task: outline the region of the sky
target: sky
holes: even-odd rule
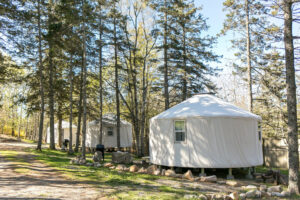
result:
[[[219,63],[211,63],[214,65],[222,69],[223,71],[219,73],[219,77],[212,77],[216,84],[219,89],[218,94],[219,92],[224,99],[227,93],[240,93],[242,100],[247,92],[247,88],[244,81],[242,81],[240,77],[233,77],[232,72],[233,68],[231,63],[236,62],[234,55],[235,50],[231,48],[231,41],[234,37],[234,33],[229,33],[227,35],[219,37],[217,41],[218,41],[213,50],[216,54],[222,56]],[[196,6],[202,6],[202,12],[203,16],[207,18],[207,22],[210,27],[207,33],[209,35],[215,35],[219,33],[223,27],[223,23],[226,17],[226,14],[223,10],[223,4],[224,0],[195,0]],[[293,34],[300,36],[300,24],[293,23]],[[283,23],[283,20],[277,20],[274,18],[270,18],[271,22],[278,25],[278,24]],[[295,69],[299,68],[296,63]],[[232,101],[232,99],[227,99],[228,101]],[[300,3],[296,6],[300,7]],[[238,91],[232,91],[234,90],[240,90]]]
[[[210,35],[215,35],[221,32],[221,30],[223,27],[223,23],[225,19],[225,12],[223,12],[223,0],[203,0],[205,1],[196,0],[196,5],[202,5],[203,11],[202,9],[203,16],[207,18],[207,22],[210,27],[208,31],[209,36]],[[233,52],[231,48],[231,44],[230,39],[231,41],[231,36],[229,33],[228,35],[222,36],[218,38],[218,42],[215,47],[214,50],[218,55],[222,55],[224,59],[232,58]]]
[[[238,93],[242,96],[247,93],[247,89],[245,85],[239,77],[232,77],[232,66],[228,63],[234,62],[234,49],[231,48],[231,44],[230,40],[233,38],[232,33],[228,33],[228,34],[224,36],[218,37],[217,43],[212,50],[218,55],[223,57],[219,59],[220,63],[215,63],[211,64],[214,65],[223,70],[218,75],[218,77],[210,77],[215,83],[219,89],[218,91],[218,95],[223,98],[229,101],[240,104],[234,100],[230,97],[227,96],[232,93]],[[207,18],[207,23],[210,27],[207,34],[215,36],[220,33],[223,27],[223,23],[226,17],[223,11],[223,0],[195,0],[196,6],[202,6],[202,12],[203,16]],[[246,105],[239,105],[242,107],[246,107]],[[232,91],[233,89],[239,91]],[[238,99],[243,99],[242,97]],[[239,85],[239,87],[235,86]]]
[[[207,22],[210,27],[210,28],[207,33],[209,35],[215,35],[219,33],[223,27],[223,23],[226,17],[226,13],[224,12],[223,11],[223,4],[224,0],[195,0],[196,7],[197,6],[202,6],[202,12],[203,16],[207,18]],[[233,37],[233,33],[229,33],[226,35],[218,38],[218,42],[214,49],[214,50],[218,55],[222,55],[224,59],[221,59],[221,62],[225,63],[229,60],[235,59],[234,58],[234,49],[231,48],[231,44],[230,39],[231,41]],[[293,26],[293,34],[299,36],[300,34],[300,23],[294,23]],[[279,21],[271,18],[270,21],[278,25],[278,23],[282,23],[282,20]],[[300,7],[300,3],[299,2],[298,7]]]

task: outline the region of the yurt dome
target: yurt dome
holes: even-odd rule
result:
[[[62,121],[62,129],[69,129],[69,127],[70,125],[68,121]],[[54,128],[59,128],[59,123],[56,123],[54,126]],[[77,126],[73,124],[72,124],[72,128],[75,128],[76,130]]]
[[[116,125],[117,123],[117,117],[116,115],[112,113],[107,113],[109,114],[104,114],[102,117],[102,123],[108,125]],[[99,125],[100,120],[96,119],[98,120],[94,120],[90,122],[89,121],[89,125],[93,126],[94,125]],[[122,119],[120,119],[121,125],[131,125],[130,123]]]
[[[179,167],[204,168],[231,168],[250,167],[260,165],[263,163],[262,153],[261,134],[257,124],[261,119],[261,117],[240,108],[232,104],[226,102],[212,95],[196,95],[169,109],[150,119],[150,132],[149,136],[150,156],[150,162],[159,165]]]
[[[232,104],[226,102],[212,95],[196,95],[182,102],[167,110],[152,118],[153,119],[164,119],[188,117],[230,117],[247,118],[251,118],[261,120],[261,117],[240,108]]]

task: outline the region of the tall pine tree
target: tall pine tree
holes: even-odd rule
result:
[[[201,9],[196,7],[193,0],[187,1],[179,0],[175,0],[173,4],[174,8],[169,17],[174,21],[170,31],[170,57],[169,61],[173,69],[173,77],[172,75],[173,88],[177,91],[176,96],[182,97],[176,101],[182,101],[195,94],[207,91],[207,92],[211,92],[215,90],[215,85],[210,80],[210,75],[214,75],[217,69],[211,67],[208,63],[216,62],[218,57],[212,51],[213,44],[216,42],[216,38],[209,36],[205,36],[204,33],[209,29],[205,19],[200,13]]]

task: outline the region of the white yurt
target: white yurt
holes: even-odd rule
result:
[[[70,131],[69,126],[69,122],[65,121],[62,121],[62,141],[64,141],[64,139],[69,139],[69,135]],[[57,145],[58,143],[58,137],[59,133],[58,129],[59,125],[57,122],[54,126],[55,142]],[[74,142],[76,138],[77,126],[73,125],[72,126],[72,135],[73,145],[74,143]],[[48,127],[47,130],[47,143],[50,143],[50,127]]]
[[[112,114],[106,114],[102,116],[103,132],[103,139],[102,137],[103,145],[107,148],[112,148],[117,147],[117,128],[116,115]],[[100,129],[99,120],[95,120],[88,123],[88,126],[86,138],[86,147],[95,148],[98,143],[99,145]],[[131,123],[121,119],[120,132],[120,146],[123,147],[131,147],[132,145],[132,127]]]
[[[226,102],[212,95],[196,95],[188,99],[169,109],[150,119],[150,133],[149,137],[150,155],[150,162],[154,164],[172,167],[207,168],[236,168],[257,166],[263,164],[261,133],[259,128],[259,124],[261,117],[240,108],[232,104]]]

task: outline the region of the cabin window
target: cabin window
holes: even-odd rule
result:
[[[180,120],[174,122],[174,124],[175,138],[175,142],[184,142],[186,137],[185,125],[185,121],[182,120],[178,121]]]
[[[108,127],[107,130],[107,135],[109,136],[113,136],[113,128],[112,127]]]
[[[258,122],[258,136],[260,142],[262,140],[261,127],[261,122]]]

